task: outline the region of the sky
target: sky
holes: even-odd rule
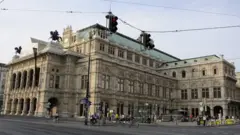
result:
[[[91,14],[87,13],[78,14],[43,12],[27,12],[11,10],[7,11],[0,11],[0,43],[1,47],[0,52],[0,63],[7,63],[11,60],[15,53],[14,47],[18,46],[23,46],[23,55],[32,52],[33,43],[31,45],[30,37],[48,41],[50,31],[57,30],[62,33],[64,28],[71,24],[74,31],[78,30],[97,23],[104,25],[106,24],[105,14],[101,12],[108,12],[110,8],[110,2],[105,0],[5,0],[0,4],[0,8],[15,9],[57,10],[70,11],[95,12],[100,12],[100,13]],[[113,2],[111,4],[111,11],[117,16],[127,22],[143,30],[150,31],[178,30],[183,29],[199,28],[234,25],[240,25],[240,1],[238,0],[147,0],[120,0],[118,1],[135,2],[156,6],[142,6],[134,4],[128,4]],[[240,71],[240,49],[239,45],[240,41],[240,28],[233,28],[229,29],[225,29],[198,31],[171,33],[151,33],[151,37],[154,41],[156,48],[182,59],[203,56],[215,54],[219,56],[219,55],[223,54],[225,59],[235,63],[236,71]],[[140,31],[132,28],[119,21],[118,32],[119,32],[135,39],[140,35]],[[232,14],[239,16],[239,17],[211,14],[199,12],[195,12],[184,10],[176,10],[169,8],[163,8],[158,6],[171,7],[185,9],[199,10],[208,12],[212,12]]]

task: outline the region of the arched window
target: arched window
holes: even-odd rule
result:
[[[29,78],[28,87],[32,87],[33,86],[32,82],[33,84],[33,69],[31,69],[29,73]]]
[[[12,76],[12,89],[15,89],[16,76],[15,72]]]
[[[58,74],[55,79],[55,88],[59,88],[60,80],[60,76]]]
[[[172,78],[173,76],[175,79],[176,75],[176,73],[175,70],[172,74]]]
[[[17,87],[15,88],[20,88],[21,78],[22,75],[20,71],[17,76]]]
[[[214,75],[218,74],[217,73],[217,68],[214,68],[213,71]]]
[[[186,76],[186,71],[183,70],[182,73],[182,78],[185,78]]]
[[[206,74],[206,70],[204,68],[202,71],[202,76],[205,76]]]
[[[27,77],[27,71],[24,71],[23,74],[23,83],[22,87],[25,88],[26,87]]]
[[[196,76],[195,75],[196,69],[192,69],[192,77]]]

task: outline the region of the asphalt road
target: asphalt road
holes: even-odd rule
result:
[[[187,127],[165,126],[141,126],[138,128],[135,127],[131,128],[127,126],[99,126],[101,127],[95,126],[85,126],[80,122],[66,122],[54,123],[51,121],[42,120],[38,119],[30,119],[6,118],[0,118],[0,135],[240,135],[240,125],[233,126],[211,127]]]

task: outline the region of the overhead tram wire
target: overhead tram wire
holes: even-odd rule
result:
[[[109,12],[89,12],[75,11],[70,10],[66,11],[62,10],[45,10],[31,9],[15,9],[1,8],[0,10],[5,11],[15,11],[30,12],[48,12],[63,13],[71,13],[75,14],[73,13],[80,14],[96,14],[100,13],[105,14]]]
[[[238,28],[236,27],[240,28],[240,25],[225,26],[217,27],[200,28],[192,29],[173,30],[161,31],[153,31],[145,30],[138,28],[133,25],[132,25],[126,21],[122,20],[124,19],[119,18],[120,21],[124,23],[124,24],[129,26],[133,28],[142,32],[157,33],[173,33],[180,32],[195,31],[212,30],[217,29],[221,29],[234,28]],[[106,14],[110,12],[86,12],[78,11],[74,11],[68,10],[70,11],[56,10],[46,10],[30,9],[15,9],[1,8],[0,10],[7,11],[15,11],[32,12],[47,12],[64,13],[81,14],[97,14],[101,13],[102,14]]]
[[[198,31],[210,30],[223,29],[236,28],[240,28],[240,25],[223,26],[215,27],[208,27],[202,28],[186,29],[175,30],[159,31],[155,31],[143,30],[136,27],[123,20],[120,18],[119,19],[120,21],[124,23],[124,24],[129,26],[133,28],[142,32],[153,33],[170,33],[183,32]]]
[[[162,8],[176,10],[188,11],[192,12],[196,12],[208,14],[212,14],[226,16],[236,17],[240,19],[240,16],[233,14],[224,13],[216,12],[206,11],[200,10],[190,9],[180,8],[167,6],[153,5],[141,3],[135,2],[126,1],[116,0],[102,0],[105,1],[110,1],[116,3],[130,4],[134,5],[145,6],[158,8]]]
[[[240,25],[233,25],[231,26],[227,26],[213,27],[200,28],[190,29],[175,30],[161,31],[147,31],[145,32],[154,33],[173,33],[176,32],[174,33],[179,32],[183,32],[196,31],[211,30],[221,29],[236,28],[240,28]]]
[[[134,26],[120,18],[117,18],[126,25],[127,25],[133,28],[142,32],[145,31],[141,29]]]
[[[4,2],[4,0],[1,0],[0,3],[0,4]]]

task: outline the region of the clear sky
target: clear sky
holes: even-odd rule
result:
[[[106,25],[105,14],[76,14],[58,13],[38,12],[0,11],[0,34],[1,38],[0,43],[1,47],[0,52],[0,62],[6,63],[10,61],[15,52],[14,49],[15,46],[23,46],[23,51],[24,53],[32,51],[32,45],[29,38],[32,37],[48,41],[49,36],[49,31],[56,30],[62,33],[64,27],[68,25],[72,25],[73,29],[77,30],[93,24],[98,23]],[[226,16],[187,11],[177,10],[166,8],[143,6],[129,4],[115,3],[112,3],[112,12],[129,23],[139,28],[146,30],[170,30],[196,28],[221,26],[234,25],[240,25],[240,17]],[[230,29],[226,29],[202,31],[158,34],[156,33],[151,34],[155,42],[155,46],[159,49],[182,59],[215,54],[218,55],[223,54],[226,59],[240,58],[239,48],[240,38],[240,28],[234,28]],[[109,1],[99,0],[5,0],[0,6],[0,8],[19,9],[61,10],[70,11],[68,10],[87,12],[105,12],[109,11]],[[206,11],[211,12],[216,12],[240,15],[240,0],[147,0],[122,0],[120,1],[137,2],[159,6],[165,6]],[[140,32],[120,22],[117,31],[136,39],[139,36]],[[240,59],[231,61],[235,62],[237,71],[240,71]]]

